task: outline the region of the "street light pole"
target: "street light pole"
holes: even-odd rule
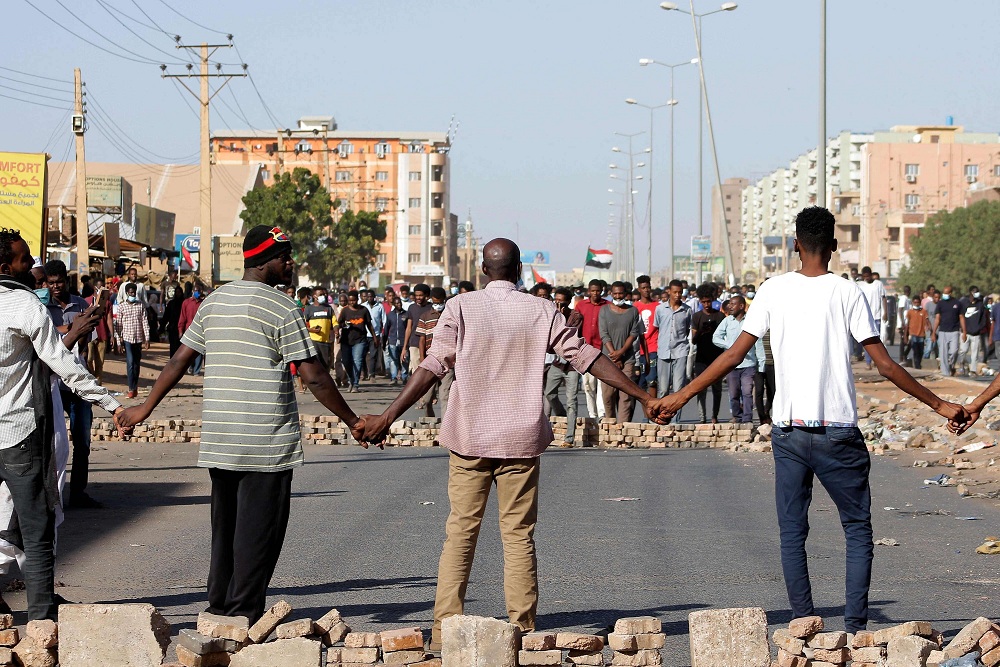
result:
[[[821,8],[820,64],[819,78],[820,82],[819,99],[819,140],[817,160],[817,206],[826,207],[826,133],[826,66],[827,4],[826,0],[820,0]]]

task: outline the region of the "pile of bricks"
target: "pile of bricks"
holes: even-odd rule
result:
[[[805,617],[792,620],[787,629],[776,630],[773,639],[778,648],[777,664],[782,667],[840,667],[852,660],[852,647],[860,652],[859,657],[866,660],[876,650],[866,636],[873,633],[858,633],[853,644],[849,645],[851,639],[847,632],[823,632],[824,625],[821,617]],[[884,658],[884,650],[881,657],[876,657],[875,663]]]
[[[348,428],[336,415],[300,415],[300,427],[303,439],[306,444],[329,445],[342,445],[355,444]]]
[[[200,443],[202,419],[171,419],[169,420],[151,420],[135,427],[131,440],[138,442],[161,443]],[[112,419],[95,419],[92,426],[91,436],[93,442],[106,441],[120,441],[117,430]]]
[[[576,419],[573,446],[580,447],[595,447],[599,441],[600,432],[596,419],[581,417]],[[566,437],[569,423],[567,417],[551,416],[550,421],[554,436],[554,441],[557,445],[565,446]]]
[[[438,446],[437,438],[440,427],[440,419],[432,417],[422,417],[415,421],[407,420],[394,423],[390,428],[389,436],[386,441],[386,445],[395,446],[414,446],[427,447]]]
[[[608,644],[613,651],[612,658],[612,665],[662,665],[662,655],[661,650],[665,643],[665,636],[659,619],[649,616],[624,618],[617,620],[614,627],[614,632],[608,635]]]
[[[50,620],[29,621],[25,630],[25,636],[21,637],[18,630],[14,626],[14,620],[12,614],[0,614],[0,663],[0,667],[52,667],[57,664],[58,628],[57,624]]]
[[[521,667],[551,665],[562,665],[564,660],[571,665],[605,666],[604,642],[601,636],[567,632],[553,633],[536,632],[523,635],[521,639],[521,647],[518,653],[518,663]]]
[[[184,667],[272,667],[278,665],[298,666],[323,664],[329,667],[360,667],[364,665],[389,664],[405,667],[441,667],[440,659],[430,658],[424,650],[424,637],[421,628],[405,628],[380,632],[353,632],[335,608],[318,620],[305,619],[283,622],[293,612],[288,602],[280,601],[272,607],[252,627],[245,617],[222,617],[204,612],[198,616],[197,630],[182,630],[178,636],[176,649],[178,664]]]
[[[753,424],[670,424],[662,425],[632,422],[618,424],[615,419],[601,418],[599,425],[600,432],[598,446],[612,448],[727,448],[743,443],[748,443],[754,438]]]

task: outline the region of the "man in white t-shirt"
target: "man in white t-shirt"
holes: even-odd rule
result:
[[[888,320],[887,301],[886,293],[883,283],[876,279],[870,267],[864,266],[861,273],[862,280],[856,283],[865,297],[873,318],[876,322],[878,334],[880,338],[884,335],[884,327]],[[865,350],[865,359],[868,369],[872,370],[872,358]]]
[[[775,464],[775,491],[780,533],[782,566],[793,618],[814,615],[805,544],[808,532],[808,515],[814,476],[818,478],[837,506],[845,533],[847,569],[845,623],[849,633],[866,629],[873,549],[869,483],[870,457],[857,423],[856,397],[851,361],[852,339],[861,343],[878,368],[880,374],[957,425],[970,418],[961,406],[947,403],[914,380],[903,368],[891,359],[879,336],[879,328],[858,285],[829,273],[828,266],[836,247],[834,216],[824,208],[810,206],[796,216],[795,252],[799,252],[802,268],[764,282],[743,322],[743,331],[729,349],[687,387],[664,400],[663,410],[676,412],[692,398],[737,366],[763,335],[769,331],[776,373],[776,393],[772,409],[772,445]]]

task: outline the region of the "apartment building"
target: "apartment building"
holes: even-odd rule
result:
[[[725,225],[728,229],[734,266],[729,268],[731,273],[737,276],[743,276],[743,256],[741,250],[744,243],[744,234],[741,226],[740,209],[740,201],[742,190],[749,185],[749,180],[745,178],[728,178],[722,184],[722,194],[721,199],[723,203],[725,216]],[[712,257],[726,257],[723,237],[723,211],[720,207],[719,187],[713,184],[711,202],[711,219]]]
[[[307,116],[299,119],[297,127],[269,133],[252,130],[216,130],[211,136],[211,150],[216,164],[264,164],[264,185],[270,185],[277,174],[303,166],[318,175],[340,207],[334,214],[348,210],[379,212],[387,224],[387,238],[381,244],[378,260],[370,275],[377,273],[381,285],[399,281],[447,284],[458,278],[457,217],[450,214],[450,140],[445,132],[359,132],[338,130],[334,118],[327,116]]]

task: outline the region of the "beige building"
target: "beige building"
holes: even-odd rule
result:
[[[320,177],[333,197],[340,200],[340,211],[378,211],[387,224],[387,238],[381,245],[378,260],[367,277],[369,284],[387,284],[398,281],[447,284],[458,279],[459,261],[456,242],[458,219],[450,213],[449,137],[443,132],[354,132],[338,130],[334,118],[309,116],[300,119],[296,128],[269,133],[252,130],[216,130],[210,139],[215,164],[262,164],[265,185],[272,183],[276,174],[303,166]]]
[[[722,183],[722,199],[724,203],[725,221],[728,228],[731,249],[735,266],[727,268],[741,281],[743,274],[743,255],[741,251],[744,235],[741,227],[740,208],[741,191],[749,185],[749,180],[745,178],[729,178]],[[719,201],[719,187],[715,184],[712,188],[711,205],[711,219],[712,255],[716,257],[726,257],[723,235],[723,212],[720,208]]]

